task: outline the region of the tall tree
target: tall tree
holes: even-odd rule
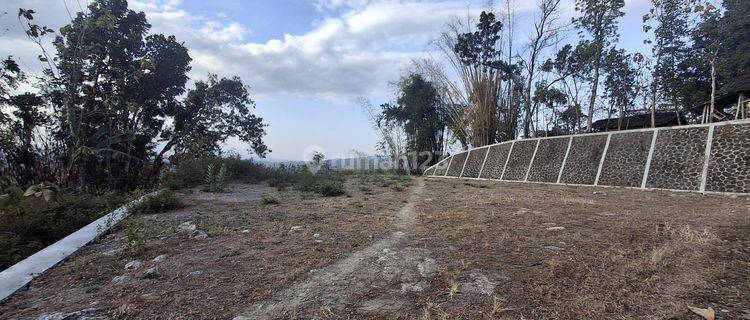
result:
[[[624,0],[576,0],[575,10],[580,12],[582,16],[572,19],[581,34],[588,33],[590,37],[592,70],[593,74],[590,79],[591,83],[591,94],[589,99],[588,108],[589,116],[587,122],[587,130],[591,131],[592,118],[595,108],[598,90],[600,74],[604,60],[605,54],[613,43],[617,42],[619,35],[617,31],[617,20],[625,14],[622,10],[624,4]]]
[[[160,133],[165,146],[156,154],[153,165],[152,178],[156,178],[163,163],[165,155],[171,151],[196,157],[215,155],[220,152],[220,143],[224,142],[231,137],[236,137],[241,141],[249,143],[253,152],[261,157],[265,157],[270,151],[263,141],[266,126],[262,119],[251,112],[255,102],[250,98],[248,89],[238,77],[226,78],[220,78],[212,73],[205,81],[196,81],[195,88],[188,91],[184,101],[174,106],[172,125]]]
[[[638,71],[633,65],[633,56],[626,53],[623,49],[618,50],[613,48],[607,54],[603,64],[605,73],[604,88],[604,96],[608,98],[610,110],[616,109],[619,115],[618,124],[618,130],[622,129],[622,121],[627,112],[628,108],[634,104],[639,92],[639,87],[637,81]]]
[[[687,13],[689,9],[685,0],[654,0],[648,14],[644,15],[644,32],[649,32],[653,30],[653,39],[647,39],[643,42],[652,46],[652,55],[653,63],[652,67],[651,100],[651,125],[655,127],[655,113],[658,108],[677,108],[680,101],[680,87],[682,83],[678,76],[679,63],[684,59],[686,51],[686,37],[688,33],[687,22]]]
[[[144,13],[130,10],[126,0],[100,0],[90,4],[86,13],[80,12],[70,24],[62,28],[54,43],[57,53],[56,60],[58,73],[53,81],[57,85],[54,93],[59,107],[60,138],[64,139],[71,152],[68,167],[78,177],[80,189],[90,182],[96,184],[105,183],[110,187],[126,187],[139,180],[131,178],[138,174],[154,148],[152,141],[156,138],[164,123],[164,118],[174,111],[178,96],[184,92],[190,60],[187,49],[172,36],[148,35],[149,26]],[[96,174],[96,166],[105,166],[105,175]]]
[[[432,83],[425,80],[420,74],[410,74],[398,83],[399,93],[396,104],[382,104],[383,109],[378,121],[387,123],[379,125],[388,126],[387,122],[397,122],[403,125],[407,139],[407,151],[413,154],[410,158],[410,169],[414,172],[420,171],[419,165],[430,159],[437,159],[433,156],[442,154],[443,139],[445,127],[445,116],[437,90]]]

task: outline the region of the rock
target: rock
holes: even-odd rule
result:
[[[156,263],[160,263],[164,262],[167,258],[167,256],[165,255],[160,255],[156,257],[152,260],[152,261]]]
[[[531,210],[526,208],[521,208],[512,214],[515,216],[519,215],[523,215],[531,212]]]
[[[610,216],[614,216],[618,215],[616,213],[606,212],[599,212],[601,213],[597,213],[595,214],[599,216],[603,216],[607,217]]]
[[[120,275],[122,276],[117,276],[112,279],[111,282],[112,283],[116,285],[118,285],[126,283],[130,280],[130,276],[124,275]]]
[[[59,312],[54,312],[56,313],[44,314],[40,315],[37,319],[38,320],[64,320],[67,316],[66,314]]]
[[[298,225],[296,226],[292,226],[290,230],[290,232],[300,231],[304,229],[304,226]]]
[[[427,289],[429,286],[428,284],[422,281],[414,283],[402,283],[401,285],[401,289],[400,291],[402,295],[411,292],[421,292]]]
[[[460,289],[462,293],[474,294],[491,295],[494,293],[495,283],[491,281],[488,277],[480,272],[475,270],[470,273],[471,282],[463,283]]]
[[[201,230],[196,230],[193,234],[192,238],[197,239],[206,239],[208,238],[208,234],[205,232]]]
[[[315,239],[314,242],[317,243],[321,243],[324,241],[320,239]]]
[[[314,238],[318,238],[322,236],[321,235],[320,233],[317,233],[313,234],[313,236]]]
[[[161,275],[156,267],[151,267],[144,273],[143,278],[146,279],[154,279],[159,278],[162,276]]]
[[[145,300],[154,301],[152,300],[157,300],[160,298],[159,294],[155,293],[148,293],[141,295],[141,298]]]
[[[195,231],[196,231],[197,228],[195,224],[191,221],[187,221],[180,224],[178,227],[179,230],[184,232],[191,233]]]
[[[134,260],[129,262],[125,265],[125,269],[128,270],[134,270],[138,269],[142,266],[142,262],[138,260]]]
[[[119,249],[110,249],[112,250],[108,250],[102,253],[102,255],[107,256],[114,256],[120,253],[121,250]]]
[[[558,231],[566,229],[564,228],[566,227],[558,226],[554,226],[546,228],[546,230],[551,231]]]
[[[560,251],[564,250],[563,248],[555,246],[544,246],[543,248],[548,250],[555,251]]]
[[[251,233],[251,230],[247,229],[245,229],[241,231],[243,234],[247,234]]]
[[[188,273],[186,277],[189,278],[195,278],[201,275],[202,275],[202,271],[193,271],[189,273]]]
[[[605,192],[599,191],[595,191],[591,194],[596,195],[602,195],[606,196],[608,194]]]
[[[426,258],[426,259],[418,264],[417,267],[421,276],[427,278],[434,276],[435,272],[437,271],[437,267],[436,262],[434,259],[430,258]]]

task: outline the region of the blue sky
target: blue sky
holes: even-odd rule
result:
[[[430,44],[451,18],[481,11],[488,1],[344,0],[226,0],[216,1],[194,0],[130,0],[131,9],[145,11],[155,33],[173,34],[187,45],[194,60],[191,79],[203,78],[209,72],[227,76],[238,75],[252,87],[252,95],[257,102],[256,111],[269,124],[266,144],[273,150],[270,159],[302,160],[304,149],[316,145],[325,150],[329,158],[346,156],[353,150],[374,154],[378,137],[357,101],[357,97],[364,97],[377,105],[391,99],[393,90],[388,81],[396,80],[412,59],[427,55]],[[0,37],[0,56],[13,55],[29,70],[39,70],[39,63],[34,60],[39,51],[23,35],[15,17],[18,7],[36,9],[39,23],[57,29],[69,21],[65,8],[65,0],[21,0],[17,1],[1,1],[0,10],[10,13],[0,19],[0,28],[9,30]],[[626,15],[621,22],[621,46],[632,52],[647,50],[642,46],[641,18],[650,5],[649,0],[628,0],[625,7]],[[536,13],[533,2],[518,0],[517,43],[524,44],[530,24]],[[562,0],[561,22],[568,22],[574,13],[574,0]],[[229,141],[225,149],[248,155],[246,146],[236,141]],[[78,7],[78,0],[67,0],[68,7],[74,10]],[[569,30],[570,40],[577,40],[575,30]]]

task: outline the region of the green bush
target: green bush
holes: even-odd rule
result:
[[[279,204],[279,201],[276,199],[272,197],[268,196],[263,196],[262,199],[262,203],[265,205]]]
[[[211,190],[219,184],[223,184],[223,182],[236,181],[248,183],[257,183],[267,178],[269,174],[269,169],[259,163],[249,160],[242,159],[238,156],[232,156],[224,158],[193,158],[187,155],[183,155],[174,157],[174,162],[162,176],[161,181],[161,186],[168,189],[177,190],[194,187],[204,184],[207,184],[207,189]]]
[[[151,214],[166,212],[184,207],[183,202],[171,191],[166,190],[152,196],[148,196],[140,203],[131,207],[131,212],[136,215]]]
[[[123,204],[126,200],[125,196],[116,192],[111,192],[99,195],[60,193],[49,201],[36,197],[24,197],[14,187],[6,190],[6,201],[0,207],[0,270],[4,269],[79,229]]]
[[[329,181],[324,181],[318,184],[317,187],[316,192],[324,196],[331,197],[335,196],[339,196],[345,194],[343,182],[334,180],[327,180]]]

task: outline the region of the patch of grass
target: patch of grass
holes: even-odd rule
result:
[[[154,195],[148,196],[140,203],[131,208],[133,214],[138,215],[155,214],[170,211],[184,207],[184,203],[171,191],[166,190]]]
[[[279,204],[280,202],[276,199],[274,197],[268,196],[262,196],[262,202],[264,205],[268,205]]]
[[[325,181],[319,184],[316,188],[316,192],[324,196],[329,197],[339,196],[345,194],[344,187],[343,183],[341,181],[329,180],[330,181]]]
[[[123,204],[127,199],[125,195],[117,192],[110,192],[99,195],[86,194],[60,193],[53,196],[49,201],[36,197],[24,197],[20,188],[12,187],[5,191],[3,203],[0,207],[0,270],[4,269],[62,238],[74,232]]]

